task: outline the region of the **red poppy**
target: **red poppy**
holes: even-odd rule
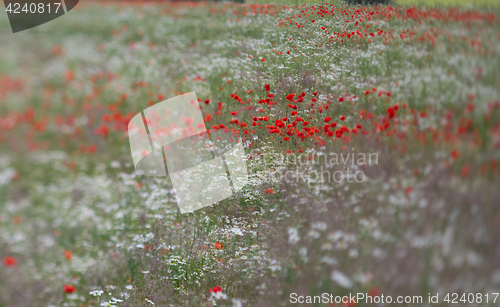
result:
[[[341,121],[345,120],[345,116],[343,114],[340,118]]]
[[[461,172],[461,174],[463,177],[467,177],[470,173],[470,165],[466,164],[462,167]]]
[[[216,244],[215,242],[215,247],[217,250],[222,249],[224,248],[223,244],[219,242],[217,242]]]
[[[64,289],[65,293],[74,293],[76,289],[73,285],[66,284],[65,286],[64,284]]]
[[[5,266],[12,267],[16,266],[17,262],[16,258],[14,257],[6,256],[8,257],[4,257],[3,262]]]
[[[62,55],[64,52],[63,48],[61,48],[63,47],[59,45],[56,45],[52,46],[52,53],[55,55]]]
[[[71,261],[73,257],[73,255],[71,251],[70,250],[66,250],[64,253],[64,258],[65,256],[66,260]]]
[[[72,71],[70,70],[66,70],[65,75],[65,79],[68,81],[72,81],[74,79],[74,75]]]
[[[95,132],[97,135],[101,135],[105,137],[107,136],[109,132],[109,128],[107,126],[103,125],[102,125],[96,129]]]
[[[211,294],[212,293],[222,292],[222,288],[218,286],[214,287],[214,288],[209,290]]]
[[[375,287],[373,287],[369,289],[368,294],[369,295],[373,297],[374,296],[379,296],[381,292],[379,288]]]
[[[325,123],[331,122],[330,121],[333,119],[331,117],[327,117],[324,119]]]
[[[266,91],[270,91],[270,84],[266,84],[264,87],[264,88]]]
[[[397,109],[395,108],[388,108],[387,111],[389,118],[393,118],[395,115],[395,113]]]

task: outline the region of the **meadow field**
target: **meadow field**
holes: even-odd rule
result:
[[[84,2],[64,17],[14,35],[0,34],[0,307],[183,306],[444,306],[498,306],[500,286],[500,24],[498,9],[391,5],[363,6],[340,3],[276,4],[246,4],[197,2],[143,3]],[[207,129],[243,139],[249,176],[248,185],[228,199],[191,213],[180,214],[170,179],[144,176],[133,167],[127,131],[129,120],[146,108],[169,98],[195,90]],[[392,303],[370,303],[362,299],[301,304],[293,300],[293,292],[298,296],[345,295],[361,293],[375,297],[392,296]],[[439,302],[430,304],[427,297],[439,294]]]

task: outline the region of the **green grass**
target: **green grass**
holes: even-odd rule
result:
[[[498,10],[440,8],[427,15],[427,8],[338,6],[332,15],[306,5],[298,8],[292,7],[208,3],[122,4],[84,3],[65,17],[13,36],[0,36],[0,257],[5,263],[0,266],[0,307],[50,306],[95,307],[105,303],[122,306],[182,306],[264,306],[288,306],[290,293],[345,295],[358,292],[391,295],[423,295],[459,291],[490,294],[498,283],[499,171],[498,147],[500,60]],[[188,214],[180,214],[169,179],[142,176],[132,165],[127,133],[127,120],[151,105],[188,91],[196,91],[207,129],[219,124],[237,130],[244,139],[250,182],[240,192],[216,204]],[[315,180],[326,168],[327,174],[360,171],[366,176],[365,182]],[[377,164],[333,163],[335,154],[377,154]],[[227,297],[217,299],[209,290],[219,286]],[[329,159],[317,164],[308,162],[326,154]],[[74,294],[65,292],[64,285],[75,286]],[[294,180],[278,180],[283,171]]]

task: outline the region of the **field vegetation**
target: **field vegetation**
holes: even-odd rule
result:
[[[490,302],[476,302],[470,306],[491,306],[491,293],[500,292],[500,167],[500,24],[497,9],[385,5],[350,5],[341,3],[275,4],[247,4],[192,2],[171,3],[86,3],[53,22],[13,35],[0,35],[0,288],[0,306],[290,306],[290,294],[309,295],[363,293],[403,296],[455,293],[490,293]],[[242,191],[217,204],[188,214],[180,214],[169,179],[142,176],[133,167],[127,133],[128,120],[144,109],[166,99],[195,90],[207,129],[243,138],[250,181]],[[351,162],[333,157],[371,155],[372,160]],[[318,306],[366,306],[363,301]]]

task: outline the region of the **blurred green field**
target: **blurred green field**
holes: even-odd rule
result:
[[[439,9],[396,7],[321,6],[268,5],[203,2],[84,2],[66,16],[14,35],[0,35],[0,307],[202,306],[261,307],[292,306],[291,293],[309,295],[363,293],[390,296],[424,296],[424,304],[396,304],[391,306],[445,306],[445,293],[475,293],[473,306],[493,306],[479,302],[494,298],[500,288],[500,34],[498,14],[476,9]],[[214,205],[181,215],[171,179],[145,176],[134,168],[128,136],[128,123],[134,115],[169,98],[195,90],[206,128],[242,136],[250,181],[242,190]],[[356,304],[322,304],[329,307],[375,306],[358,300]],[[440,304],[425,304],[429,293],[440,293]],[[356,158],[376,155],[376,164]],[[0,18],[0,27],[9,25]]]

